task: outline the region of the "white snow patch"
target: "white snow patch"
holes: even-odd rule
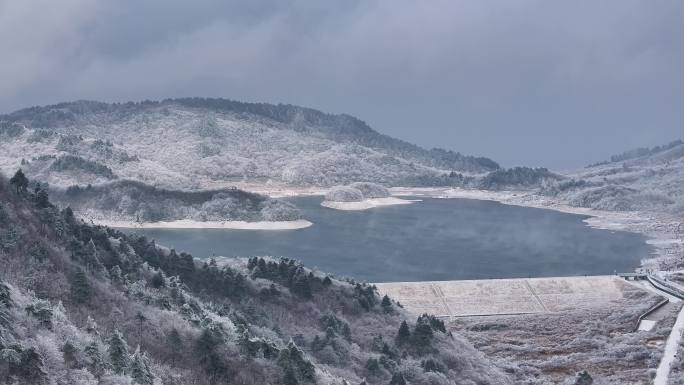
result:
[[[96,220],[96,224],[112,227],[125,228],[157,228],[180,229],[229,229],[252,230],[290,230],[306,228],[312,225],[312,222],[305,220],[283,221],[259,221],[255,222],[239,221],[201,221],[185,220],[150,222],[118,221]]]
[[[640,321],[638,329],[640,331],[648,331],[652,330],[656,323],[656,321],[644,319]]]
[[[377,198],[367,199],[356,202],[323,201],[321,205],[329,208],[348,211],[365,210],[378,207],[396,205],[402,205],[411,204],[422,200],[411,200],[392,197],[387,197],[385,198]]]

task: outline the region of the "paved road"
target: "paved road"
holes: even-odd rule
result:
[[[654,381],[654,385],[667,385],[671,366],[675,359],[680,342],[682,338],[682,332],[684,329],[684,309],[683,307],[678,316],[666,343],[663,356],[657,369]]]
[[[678,314],[676,321],[667,340],[664,350],[663,356],[657,369],[653,384],[656,385],[667,385],[672,364],[674,363],[684,329],[684,306]],[[668,284],[669,284],[682,290],[683,288],[676,284],[668,280]],[[663,295],[668,294],[654,287],[657,290]],[[667,295],[669,297],[673,296]]]

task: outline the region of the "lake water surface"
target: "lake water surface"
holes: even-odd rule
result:
[[[310,228],[296,230],[270,231],[208,229],[155,229],[131,230],[155,239],[160,244],[201,257],[215,256],[282,256],[299,259],[307,265],[337,275],[373,282],[529,277],[609,274],[631,271],[649,254],[650,248],[642,235],[589,228],[582,220],[586,217],[547,210],[504,205],[495,202],[463,199],[427,199],[410,205],[391,206],[362,211],[339,211],[320,206],[323,197],[298,197],[289,199],[302,210],[304,217],[314,223]]]

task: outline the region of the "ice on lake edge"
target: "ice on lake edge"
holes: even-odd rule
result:
[[[411,200],[392,197],[387,197],[385,198],[377,198],[365,199],[361,201],[347,202],[325,201],[321,202],[321,206],[333,209],[349,211],[354,211],[365,210],[378,207],[396,205],[402,205],[411,204],[415,202],[419,202],[421,200]]]
[[[225,229],[248,230],[291,230],[307,228],[311,226],[312,222],[303,219],[291,221],[258,221],[254,222],[240,221],[196,221],[184,219],[184,220],[149,222],[121,221],[105,220],[92,220],[95,224],[118,228],[134,228],[157,229]]]

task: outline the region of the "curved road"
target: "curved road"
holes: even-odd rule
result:
[[[680,311],[674,324],[665,346],[662,358],[657,369],[653,384],[656,385],[667,385],[672,364],[674,363],[684,329],[684,306]],[[673,296],[664,291],[651,283],[651,287],[655,288],[661,294],[669,298]],[[684,289],[668,280],[668,284],[678,288],[679,290],[684,291]]]
[[[684,307],[680,311],[672,330],[667,340],[661,361],[657,369],[653,385],[667,385],[671,367],[676,357],[677,352],[682,336],[682,332],[684,329]]]

